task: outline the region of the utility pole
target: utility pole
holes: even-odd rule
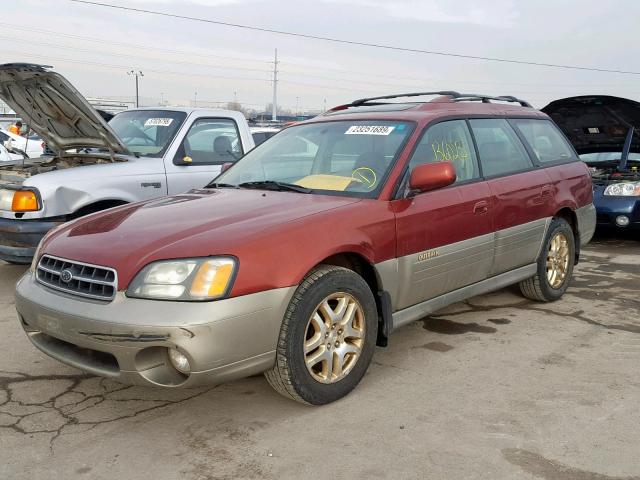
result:
[[[328,111],[327,110],[327,102],[325,97],[324,99],[324,112]]]
[[[296,96],[296,103],[295,114],[297,118],[299,115],[299,98],[300,97]]]
[[[164,93],[162,92],[159,94],[161,95],[161,99],[160,106],[164,106]]]
[[[138,108],[139,106],[139,88],[138,81],[139,77],[143,77],[144,75],[142,71],[137,72],[133,70],[130,71],[126,73],[131,76],[135,76],[135,107]]]
[[[273,77],[273,92],[272,115],[272,120],[275,121],[277,120],[277,81],[278,68],[277,47],[275,50],[274,66]]]
[[[197,107],[197,92],[198,91],[194,92],[194,107]]]

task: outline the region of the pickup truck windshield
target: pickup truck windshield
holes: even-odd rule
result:
[[[115,116],[108,122],[116,134],[132,153],[148,157],[162,157],[186,117],[184,112],[161,110],[138,110],[121,112]]]
[[[262,185],[271,189],[275,183],[296,185],[314,193],[333,195],[345,195],[371,198],[377,195],[397,157],[414,127],[412,123],[396,121],[358,120],[305,124],[289,127],[251,151],[231,168],[216,179],[216,183],[243,187],[250,185],[255,189]]]

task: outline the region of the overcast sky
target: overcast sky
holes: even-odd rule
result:
[[[0,20],[0,62],[30,62],[52,65],[87,96],[134,96],[134,80],[126,75],[127,69],[143,70],[139,89],[144,102],[157,104],[162,97],[170,103],[229,101],[236,100],[258,110],[271,100],[274,48],[278,49],[280,64],[279,103],[290,109],[322,109],[325,99],[329,107],[360,97],[408,91],[445,89],[524,97],[540,108],[553,99],[583,94],[609,94],[640,99],[640,76],[527,66],[395,51],[318,41],[73,3],[65,0],[15,0],[3,2]],[[111,3],[253,26],[374,43],[444,52],[611,69],[640,71],[640,44],[636,37],[640,6],[637,0],[582,1],[564,0],[454,0],[307,0],[285,1],[243,0],[103,0]]]

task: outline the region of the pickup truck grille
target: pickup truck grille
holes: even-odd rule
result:
[[[59,258],[48,255],[43,255],[38,264],[36,272],[36,278],[42,284],[48,287],[71,294],[99,300],[111,301],[115,296],[117,289],[117,275],[114,269]]]

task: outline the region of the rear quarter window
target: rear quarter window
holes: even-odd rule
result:
[[[572,147],[558,129],[551,121],[543,119],[516,119],[511,121],[517,130],[522,134],[534,153],[537,160],[541,163],[554,163],[571,161],[577,159]]]

